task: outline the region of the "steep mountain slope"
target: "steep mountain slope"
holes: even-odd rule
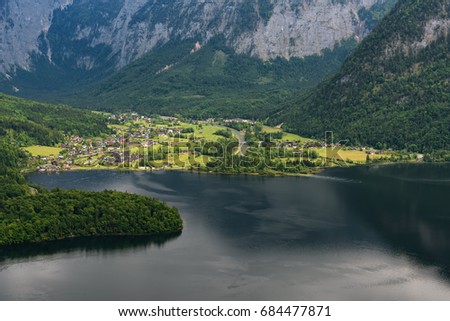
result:
[[[144,114],[157,113],[169,115],[180,114],[195,118],[222,117],[265,118],[293,92],[298,92],[316,85],[325,77],[336,72],[355,45],[355,41],[348,41],[336,46],[333,51],[327,50],[320,54],[303,59],[293,58],[289,61],[281,58],[265,62],[247,55],[237,54],[230,48],[225,45],[225,38],[213,38],[205,47],[194,49],[195,42],[191,40],[167,44],[133,63],[86,93],[78,94],[71,99],[71,104],[110,111],[130,109]]]
[[[30,145],[34,144],[49,145],[55,144],[63,138],[63,132],[88,136],[95,136],[109,132],[106,117],[99,114],[62,105],[49,105],[5,95],[0,93],[0,142],[4,140],[17,145]]]
[[[441,148],[450,149],[450,46],[449,37],[450,29],[450,0],[401,0],[395,8],[361,44],[345,63],[339,73],[329,81],[326,81],[308,95],[303,97],[286,110],[273,117],[272,122],[277,123],[284,122],[285,128],[310,136],[323,136],[325,131],[334,131],[338,139],[349,139],[354,143],[401,148],[407,148],[413,151],[427,151]]]
[[[204,0],[1,0],[0,5],[0,75],[0,89],[10,93],[16,92],[23,96],[55,98],[56,90],[61,97],[75,88],[80,89],[98,81],[165,44],[191,39],[205,47],[211,39],[221,36],[225,41],[226,46],[238,54],[245,54],[265,61],[279,57],[290,59],[294,57],[301,58],[319,54],[325,49],[331,49],[339,42],[349,39],[362,39],[395,0],[230,0],[208,1]]]

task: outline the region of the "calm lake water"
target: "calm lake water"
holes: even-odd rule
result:
[[[0,250],[0,299],[5,300],[450,300],[450,164],[435,165],[400,165],[327,170],[317,177],[265,177],[223,176],[170,172],[147,173],[91,172],[73,172],[49,175],[37,174],[30,177],[32,181],[48,187],[77,188],[92,190],[114,189],[155,197],[179,208],[185,222],[185,230],[181,235],[162,238],[99,238],[74,240],[5,249]]]

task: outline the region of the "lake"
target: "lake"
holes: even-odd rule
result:
[[[31,175],[30,180],[50,188],[56,187],[95,190],[113,189],[155,197],[179,208],[185,223],[183,234],[164,237],[117,237],[80,239],[0,249],[0,300],[450,300],[450,164],[396,164],[398,165],[329,169],[314,177],[219,176],[193,173],[167,172],[135,172],[91,171]]]

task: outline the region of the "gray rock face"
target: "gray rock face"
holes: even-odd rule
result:
[[[43,57],[50,63],[88,70],[101,66],[107,61],[117,68],[123,67],[160,45],[175,39],[193,39],[203,45],[216,36],[223,35],[228,44],[240,53],[247,53],[265,60],[277,57],[292,58],[319,54],[324,48],[333,48],[337,42],[354,37],[359,40],[369,32],[365,20],[359,16],[362,9],[370,11],[372,7],[393,0],[214,0],[8,0],[2,0],[0,11],[0,74],[13,75],[17,67],[27,70],[33,69],[33,58]]]
[[[239,52],[249,52],[263,59],[268,59],[281,56],[287,59],[294,57],[304,57],[320,53],[325,48],[333,48],[336,42],[353,37],[360,39],[367,34],[368,30],[358,16],[358,12],[362,6],[368,9],[377,1],[345,1],[339,5],[327,0],[297,2],[293,1],[287,2],[280,2],[274,9],[272,16],[267,24],[260,22],[256,31],[244,34],[234,43]]]
[[[0,13],[0,72],[3,73],[10,71],[14,72],[16,65],[26,70],[30,69],[30,55],[34,52],[38,52],[38,38],[41,33],[48,31],[51,24],[52,16],[53,11],[57,8],[63,8],[71,4],[73,0],[5,0],[1,2]]]

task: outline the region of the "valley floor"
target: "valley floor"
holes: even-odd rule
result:
[[[109,115],[111,134],[103,137],[81,137],[77,135],[66,135],[64,143],[57,146],[32,146],[25,148],[32,156],[27,170],[37,170],[41,172],[53,172],[71,170],[143,170],[147,171],[164,170],[180,170],[219,173],[240,174],[285,175],[313,174],[326,167],[337,166],[349,166],[383,162],[414,161],[421,161],[424,156],[389,150],[382,151],[367,147],[352,147],[335,144],[325,144],[317,140],[304,138],[294,134],[286,133],[279,127],[269,127],[257,122],[241,119],[210,120],[204,121],[181,120],[174,117],[158,117],[151,118],[133,114]]]

